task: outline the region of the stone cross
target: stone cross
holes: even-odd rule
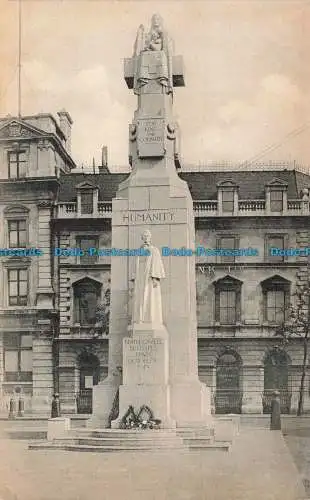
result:
[[[183,57],[179,55],[175,56],[172,56],[173,87],[181,87],[185,86],[184,76]],[[134,85],[134,77],[136,62],[136,58],[135,56],[131,58],[126,58],[124,61],[124,78],[129,89],[133,89]],[[149,73],[156,73],[158,69],[158,65],[150,67],[149,65]]]

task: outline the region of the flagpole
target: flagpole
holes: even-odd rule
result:
[[[21,37],[22,39],[21,27],[22,23],[21,8],[21,0],[18,0],[19,15],[18,16],[19,21],[18,22],[18,40],[19,44],[18,49],[18,117],[21,118],[21,54],[22,42]]]

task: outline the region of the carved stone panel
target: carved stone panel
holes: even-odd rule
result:
[[[165,130],[164,120],[156,118],[149,118],[147,119],[139,119],[138,122],[137,136],[138,146],[138,155],[140,158],[151,157],[163,157],[165,153],[165,140],[164,136]]]

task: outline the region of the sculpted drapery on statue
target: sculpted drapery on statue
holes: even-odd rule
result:
[[[134,274],[131,280],[134,282],[133,301],[132,324],[137,324],[146,323],[154,325],[163,325],[162,310],[162,304],[160,280],[165,277],[165,273],[159,250],[151,244],[151,231],[145,230],[141,236],[143,243],[142,247],[148,251],[148,255],[144,256],[138,256],[136,260]]]
[[[158,14],[154,14],[152,18],[150,31],[146,34],[143,24],[139,27],[134,47],[135,68],[134,69],[134,93],[139,94],[142,87],[152,80],[157,80],[165,88],[165,92],[169,94],[173,92],[172,57],[173,48],[172,47],[172,42],[167,33],[163,27],[163,20]],[[150,60],[149,52],[156,52]]]

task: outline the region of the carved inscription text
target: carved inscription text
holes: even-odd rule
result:
[[[148,211],[139,211],[123,212],[121,219],[121,224],[148,224],[153,223],[157,224],[164,223],[175,222],[175,214],[172,210],[168,211],[150,210]]]
[[[139,141],[142,143],[157,143],[162,141],[163,139],[164,124],[164,120],[160,119],[147,119],[143,120],[139,120],[138,124],[139,128]]]
[[[128,365],[135,365],[139,368],[148,369],[154,363],[156,363],[158,348],[161,343],[162,345],[162,339],[158,339],[125,339],[125,343],[127,348],[127,361]]]

